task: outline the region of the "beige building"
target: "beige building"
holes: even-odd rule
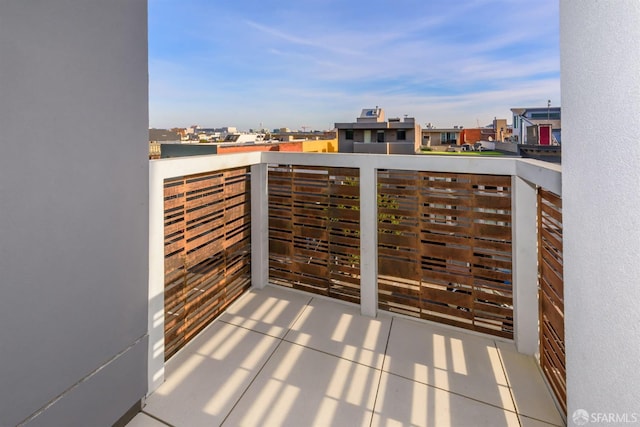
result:
[[[422,146],[426,147],[440,145],[453,145],[472,144],[479,141],[503,141],[511,135],[511,129],[507,124],[506,119],[497,119],[496,117],[491,125],[485,127],[469,128],[465,128],[462,126],[454,126],[450,128],[437,128],[429,123],[426,127],[422,129]]]
[[[437,128],[429,123],[426,128],[422,129],[421,133],[422,135],[422,141],[421,145],[427,147],[438,145],[458,145],[461,143],[460,136],[463,130],[462,126],[455,126],[451,128]]]
[[[413,117],[391,118],[385,121],[385,114],[382,108],[377,107],[372,109],[363,109],[360,116],[352,123],[335,123],[338,135],[338,152],[354,153],[403,154],[413,154],[420,148],[420,141],[421,129]]]

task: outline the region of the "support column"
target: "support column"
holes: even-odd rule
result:
[[[376,169],[371,166],[362,166],[360,169],[360,249],[361,295],[361,313],[366,316],[376,317],[378,305],[378,286],[377,281],[378,265],[377,242],[378,238],[377,231],[377,188]]]
[[[537,212],[537,187],[520,178],[515,175],[512,179],[513,194],[512,199],[512,245],[513,249],[512,270],[514,317],[514,336],[517,349],[520,353],[535,355],[538,351],[539,330],[538,325],[538,299]]]
[[[150,161],[149,183],[149,290],[148,329],[149,333],[148,350],[148,395],[156,390],[164,381],[164,280],[164,182],[154,163]]]
[[[259,289],[264,288],[269,280],[269,270],[268,209],[267,164],[261,163],[251,166],[251,264],[252,286]]]
[[[587,0],[561,0],[560,5],[560,31],[562,94],[562,161],[564,289],[568,419],[578,410],[585,411],[601,423],[596,414],[617,416],[619,424],[633,422],[640,410],[640,372],[638,365],[640,334],[640,225],[640,145],[635,131],[640,125],[640,54],[637,43],[640,38],[640,3],[636,0],[603,1]]]

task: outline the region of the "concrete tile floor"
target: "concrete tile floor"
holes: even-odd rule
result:
[[[517,353],[513,344],[380,312],[376,319],[360,316],[358,307],[273,286],[260,290],[252,290],[236,302],[216,321],[166,364],[166,382],[148,398],[142,411],[127,426],[134,427],[184,426],[417,426],[537,426],[564,425],[533,358]]]

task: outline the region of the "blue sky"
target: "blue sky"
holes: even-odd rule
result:
[[[150,127],[162,128],[198,124],[204,127],[235,126],[243,130],[260,128],[331,129],[335,122],[353,122],[363,108],[383,107],[388,117],[414,116],[423,127],[428,121],[439,127],[487,125],[494,117],[511,119],[510,107],[545,106],[549,98],[553,106],[560,105],[558,0],[313,0],[277,1],[149,0],[149,31]]]

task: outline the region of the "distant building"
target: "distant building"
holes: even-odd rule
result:
[[[185,128],[180,128],[176,127],[169,130],[172,132],[174,132],[178,133],[182,141],[187,139],[187,129]]]
[[[421,129],[413,117],[391,118],[386,122],[383,108],[377,107],[373,109],[363,109],[360,116],[352,123],[334,123],[338,133],[338,152],[357,153],[402,154],[413,154],[419,149]]]
[[[513,128],[507,125],[507,119],[499,119],[495,118],[493,122],[494,141],[498,141],[503,142],[512,135]]]
[[[507,119],[494,119],[492,123],[484,127],[470,128],[465,128],[462,126],[455,126],[448,128],[438,128],[430,123],[422,130],[422,145],[426,147],[437,145],[452,145],[473,144],[480,141],[503,141],[511,135],[511,127],[507,126]]]
[[[466,128],[462,130],[460,141],[461,144],[473,144],[482,141],[496,141],[503,142],[511,136],[512,132],[512,128],[507,125],[507,119],[499,119],[495,118],[491,124],[484,127],[474,128]]]
[[[332,130],[333,131],[292,131],[288,128],[282,128],[278,129],[275,129],[271,136],[272,139],[276,139],[280,141],[310,140],[331,140],[336,138],[336,132]]]
[[[238,133],[237,127],[222,127],[215,130],[220,132],[223,134],[227,134]]]
[[[541,145],[556,145],[561,143],[561,107],[539,107],[537,108],[512,108],[513,118],[513,138],[518,144]]]
[[[461,144],[461,134],[463,130],[463,126],[455,126],[451,128],[437,128],[430,123],[421,131],[422,137],[422,146],[428,147],[438,145],[457,145]]]
[[[149,142],[165,142],[170,141],[174,142],[177,141],[181,141],[181,135],[176,131],[164,129],[157,129],[153,128],[149,130]]]
[[[265,134],[260,134],[254,133],[248,134],[235,133],[231,134],[227,134],[222,142],[225,143],[247,144],[251,143],[252,144],[265,142]]]
[[[243,152],[265,151],[298,152],[314,153],[313,152],[329,153],[337,151],[337,139],[313,140],[304,140],[281,142],[274,141],[274,142],[261,141],[251,142],[237,142],[243,138],[239,138],[235,141],[231,140],[225,142],[211,143],[152,143],[150,149],[150,158],[154,159],[161,158],[183,157],[205,155],[225,154]]]

